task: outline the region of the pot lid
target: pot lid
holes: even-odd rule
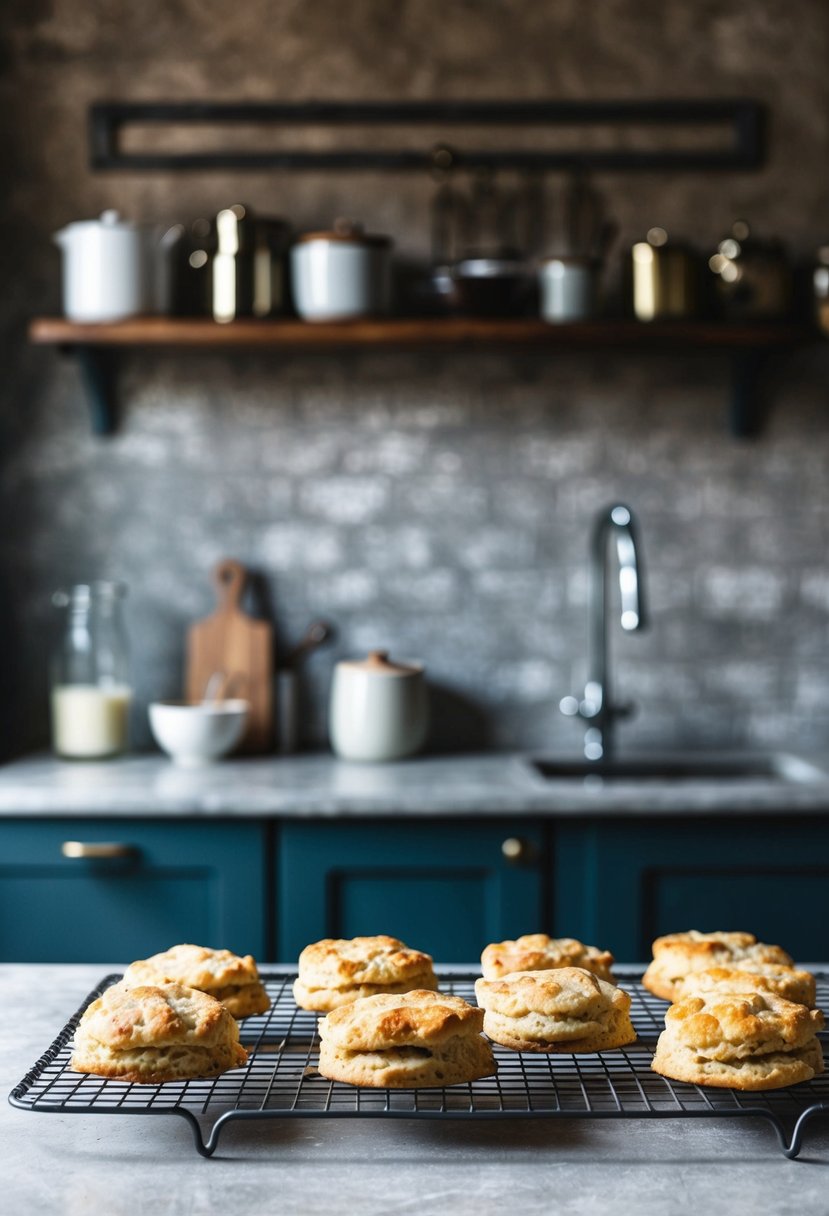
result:
[[[344,660],[338,665],[367,672],[376,675],[392,675],[405,676],[422,674],[422,666],[414,664],[399,663],[389,659],[389,652],[384,650],[371,650],[365,660]]]
[[[539,265],[544,266],[559,263],[560,264],[578,266],[592,266],[596,264],[597,259],[590,256],[563,254],[560,255],[555,254],[539,258]]]
[[[118,211],[114,209],[107,209],[101,213],[98,218],[73,221],[66,226],[73,228],[84,226],[92,226],[98,228],[129,230],[134,231],[138,226],[132,221],[123,219]]]
[[[308,232],[297,236],[296,244],[315,241],[340,242],[375,247],[387,247],[392,243],[389,237],[377,234],[366,234],[359,223],[345,219],[336,219],[331,230],[321,230]]]
[[[488,257],[470,257],[457,262],[454,267],[454,274],[458,277],[480,279],[486,279],[521,276],[526,273],[526,267],[522,262],[514,258]]]

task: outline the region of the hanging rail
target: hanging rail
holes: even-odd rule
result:
[[[728,129],[729,144],[712,139],[710,145],[693,148],[639,148],[587,147],[552,149],[452,149],[454,164],[468,168],[512,169],[534,171],[587,169],[608,171],[699,170],[749,170],[759,167],[764,160],[765,128],[762,105],[745,99],[616,101],[367,102],[239,103],[197,102],[97,102],[89,107],[90,160],[92,169],[148,171],[300,169],[311,170],[427,170],[434,166],[433,146],[407,150],[366,147],[325,150],[300,149],[246,150],[233,147],[233,140],[223,149],[186,152],[168,150],[136,151],[122,148],[123,129],[138,126],[223,126],[324,127],[367,126],[434,127],[488,126],[525,128],[588,127],[710,128],[713,134]]]

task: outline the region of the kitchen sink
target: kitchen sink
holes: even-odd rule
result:
[[[580,760],[531,759],[529,763],[535,774],[547,781],[568,781],[589,780],[618,782],[661,781],[695,782],[702,781],[753,781],[807,784],[828,780],[827,774],[813,764],[793,754],[782,752],[772,752],[765,754],[704,753],[696,754],[635,756],[603,763]]]

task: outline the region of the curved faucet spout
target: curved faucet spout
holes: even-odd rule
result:
[[[638,529],[632,510],[624,504],[614,504],[597,514],[591,537],[589,594],[588,599],[589,637],[588,674],[583,698],[565,697],[561,703],[561,711],[568,715],[578,715],[589,722],[585,735],[584,752],[586,759],[598,762],[609,760],[613,752],[615,720],[630,713],[632,706],[614,703],[611,694],[608,658],[608,603],[607,574],[609,542],[614,541],[619,573],[620,605],[620,626],[626,633],[640,630],[646,626]]]

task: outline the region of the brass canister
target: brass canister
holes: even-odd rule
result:
[[[253,234],[251,217],[244,206],[238,204],[220,211],[216,218],[216,249],[212,262],[212,312],[214,320],[221,323],[228,323],[240,317],[250,316],[252,312],[253,294],[253,263],[251,253]]]
[[[695,315],[698,307],[698,263],[691,250],[681,244],[669,244],[666,231],[661,228],[651,228],[645,241],[636,243],[632,248],[633,309],[638,320],[647,321],[670,318],[687,318]]]

